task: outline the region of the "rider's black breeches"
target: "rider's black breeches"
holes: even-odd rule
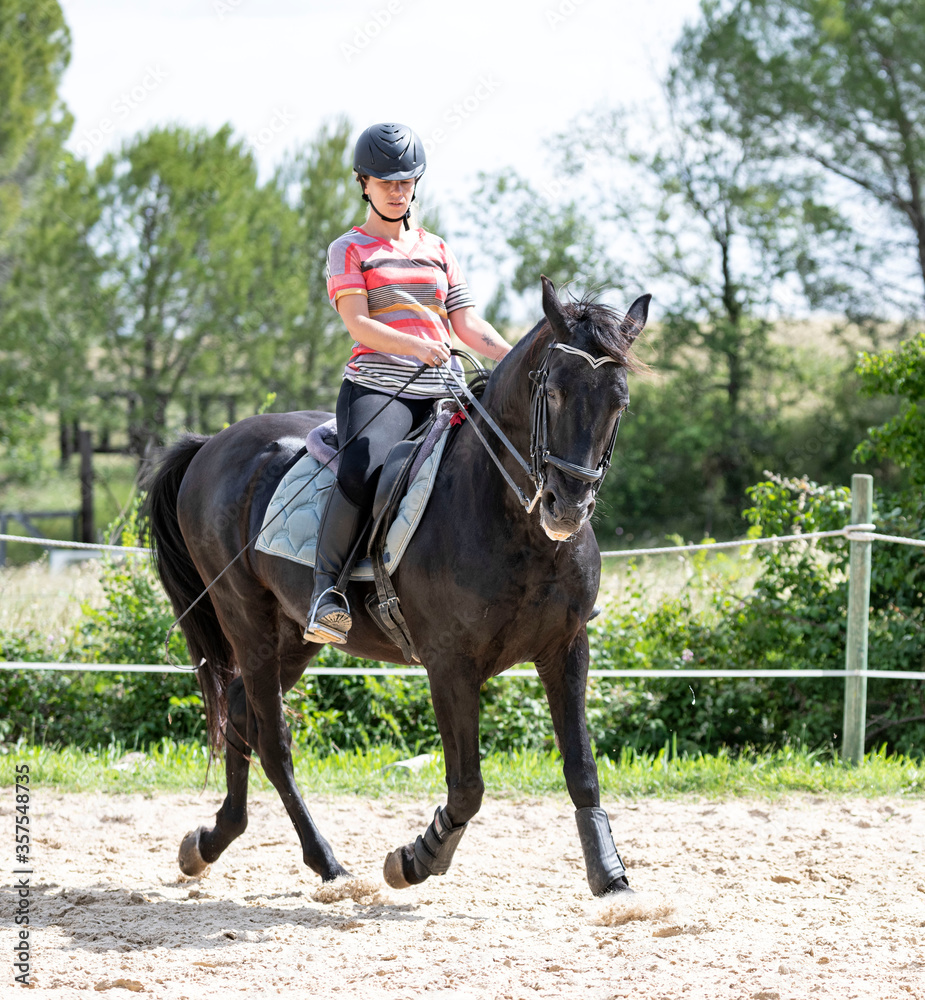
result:
[[[392,446],[422,424],[431,413],[434,402],[433,398],[407,399],[395,398],[382,409],[389,398],[387,394],[343,380],[336,408],[338,436],[340,442],[347,440],[372,417],[372,422],[361,432],[357,439],[347,446],[340,458],[337,480],[344,494],[355,504],[365,509],[371,508],[381,468]]]

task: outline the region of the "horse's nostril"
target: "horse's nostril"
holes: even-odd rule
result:
[[[554,493],[550,490],[548,490],[544,493],[543,500],[543,505],[549,514],[554,517],[558,517],[558,511],[556,497]]]

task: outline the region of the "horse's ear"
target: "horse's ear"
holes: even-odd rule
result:
[[[542,302],[544,313],[555,334],[560,337],[567,338],[569,331],[569,322],[557,294],[553,282],[544,275],[541,275],[542,291]]]
[[[620,326],[621,331],[632,341],[641,333],[645,326],[647,318],[649,303],[652,296],[646,293],[635,300],[626,314]]]

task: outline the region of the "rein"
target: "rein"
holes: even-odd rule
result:
[[[546,390],[551,352],[555,350],[582,357],[594,370],[607,363],[619,364],[616,360],[608,356],[596,358],[586,352],[568,345],[554,342],[549,345],[539,368],[529,373],[529,377],[534,384],[531,393],[531,417],[530,464],[523,458],[481,403],[452,369],[441,366],[445,383],[459,406],[464,406],[457,390],[461,390],[476,411],[493,431],[533,484],[535,492],[531,498],[519,487],[489,444],[478,425],[474,421],[471,427],[528,514],[532,513],[546,486],[546,466],[551,465],[571,476],[593,484],[592,491],[596,494],[611,463],[620,421],[618,414],[608,445],[596,469],[583,467],[551,454],[548,447],[548,406]]]
[[[465,406],[456,389],[461,390],[476,411],[485,421],[530,479],[537,486],[537,482],[530,467],[477,398],[453,369],[441,366],[439,370],[443,373],[445,383],[459,406],[465,410]],[[472,421],[472,428],[508,484],[515,493],[527,512],[531,513],[543,490],[539,487],[531,501],[505,468],[476,423]]]

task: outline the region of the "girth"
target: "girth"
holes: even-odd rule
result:
[[[366,606],[371,616],[393,643],[400,648],[405,659],[411,662],[420,662],[407,623],[402,614],[398,597],[385,566],[385,548],[388,529],[397,513],[401,500],[408,488],[412,466],[431,426],[432,420],[419,430],[415,438],[400,441],[390,450],[381,472],[373,507],[373,520],[368,543],[368,556],[371,561],[377,594],[367,597]]]

